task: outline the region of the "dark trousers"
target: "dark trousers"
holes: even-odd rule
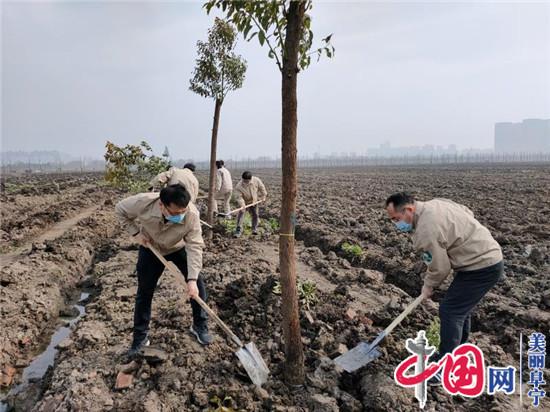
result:
[[[163,271],[164,266],[153,253],[147,248],[140,246],[137,265],[138,286],[135,303],[133,340],[135,344],[139,344],[145,337],[148,333],[151,316],[151,306],[154,292],[160,277]],[[173,261],[183,274],[186,280],[188,272],[187,267],[187,258],[185,249],[181,249],[164,257],[169,261]],[[206,327],[208,317],[206,313],[195,300],[191,300],[191,304],[193,316],[193,323],[198,329]],[[207,295],[202,276],[198,276],[197,285],[201,299],[206,301]]]
[[[245,212],[248,210],[252,217],[252,230],[258,229],[257,228],[259,219],[258,210],[258,205],[255,205],[239,212],[237,217],[237,221],[236,226],[237,224],[238,229],[242,231],[243,227],[243,220]]]
[[[472,311],[479,302],[498,281],[501,277],[503,273],[503,261],[493,265],[482,269],[465,272],[457,272],[439,307],[439,313],[441,325],[440,330],[440,344],[438,357],[440,358],[447,353],[451,352],[459,345],[467,342],[469,337]]]

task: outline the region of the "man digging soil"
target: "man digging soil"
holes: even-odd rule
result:
[[[190,195],[183,185],[175,184],[164,188],[158,193],[143,193],[126,198],[116,205],[115,210],[120,222],[140,245],[137,265],[138,285],[135,304],[134,317],[133,340],[127,356],[135,357],[143,347],[149,344],[148,335],[151,312],[151,305],[155,288],[164,268],[164,266],[147,246],[152,245],[169,261],[173,261],[184,275],[187,282],[187,292],[191,302],[193,321],[190,331],[203,346],[213,342],[207,327],[207,314],[193,298],[197,296],[206,301],[207,295],[204,283],[200,273],[202,266],[202,250],[204,245],[201,228],[199,212],[190,200]]]
[[[468,341],[471,314],[476,305],[498,281],[503,273],[503,256],[499,244],[494,240],[489,231],[475,219],[472,211],[466,207],[446,199],[435,199],[424,202],[417,201],[409,194],[402,192],[394,194],[387,199],[385,205],[387,213],[400,231],[407,232],[413,231],[413,247],[420,253],[428,268],[424,281],[422,293],[427,300],[432,294],[434,288],[439,287],[451,272],[455,272],[454,278],[439,306],[440,325],[440,343],[438,353],[432,361],[440,360],[446,353],[450,353],[458,346]],[[427,382],[431,385],[441,385],[441,372],[439,372]]]
[[[242,175],[242,177],[235,188],[234,194],[238,205],[241,208],[259,201],[265,201],[267,197],[267,193],[264,183],[257,177],[252,175],[251,171],[245,171]],[[247,209],[252,216],[252,234],[257,235],[258,234],[257,230],[259,221],[259,205],[254,205]],[[243,223],[246,210],[244,209],[238,213],[237,220],[237,226],[233,237],[240,237],[243,231]]]

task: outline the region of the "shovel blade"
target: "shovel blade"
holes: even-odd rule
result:
[[[365,342],[362,342],[354,348],[343,354],[334,359],[334,362],[348,372],[353,372],[379,357],[381,354],[376,348],[372,348],[371,345]]]
[[[253,342],[250,342],[243,346],[235,353],[249,376],[252,382],[259,387],[267,381],[269,373],[269,370],[260,353]]]

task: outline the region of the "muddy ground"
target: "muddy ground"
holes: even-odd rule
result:
[[[255,341],[272,371],[271,380],[260,390],[254,388],[232,354],[233,350],[220,329],[211,324],[216,340],[209,348],[200,347],[187,331],[192,319],[180,285],[168,274],[163,275],[154,299],[151,338],[153,347],[161,350],[159,355],[128,365],[124,355],[131,338],[133,302],[136,286],[135,267],[137,249],[115,223],[112,205],[125,195],[104,187],[98,175],[43,176],[31,181],[5,179],[2,195],[2,246],[0,288],[0,361],[1,381],[13,387],[32,358],[43,349],[75,291],[84,286],[93,293],[86,306],[86,314],[77,324],[71,336],[62,343],[54,366],[32,389],[8,398],[17,410],[52,411],[56,410],[185,411],[216,410],[215,395],[237,410],[257,411],[361,411],[418,410],[412,390],[399,388],[393,381],[393,368],[407,356],[403,341],[429,325],[437,312],[437,303],[427,302],[405,320],[381,346],[382,357],[352,375],[335,369],[331,359],[363,340],[372,340],[420,291],[423,266],[413,251],[409,236],[397,233],[381,207],[385,198],[394,191],[409,190],[422,200],[443,196],[469,206],[503,246],[507,275],[482,302],[473,316],[472,341],[483,349],[488,364],[497,366],[518,365],[518,334],[550,331],[550,166],[506,166],[487,168],[481,166],[464,168],[389,168],[309,170],[300,171],[297,237],[298,275],[316,285],[318,301],[300,309],[306,364],[306,387],[292,390],[282,383],[283,349],[279,295],[272,293],[278,278],[278,238],[272,221],[278,217],[280,202],[280,175],[275,171],[257,172],[266,184],[270,196],[261,211],[262,227],[261,235],[233,239],[220,224],[205,251],[204,273],[213,309],[246,341]],[[475,400],[449,396],[440,389],[429,389],[427,411],[517,411],[517,397],[485,395]],[[360,255],[347,254],[341,246],[346,242],[360,246]],[[127,378],[126,389],[116,389],[117,378]]]
[[[43,234],[45,228],[74,216],[88,211],[91,213],[104,199],[104,186],[101,181],[101,173],[87,173],[77,174],[57,173],[55,174],[33,174],[3,177],[0,181],[0,198],[2,205],[0,212],[0,249],[2,253],[13,251],[32,240],[35,236]]]

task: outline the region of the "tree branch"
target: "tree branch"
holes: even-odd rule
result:
[[[222,65],[221,70],[221,100],[223,100],[225,96],[224,89],[224,84],[225,66],[225,58],[227,57],[224,52],[221,64]]]
[[[265,39],[265,40],[270,50],[274,55],[275,57],[276,63],[280,71],[282,72],[282,65],[280,61],[277,53],[276,53],[268,39],[268,37],[266,34]],[[258,29],[263,31],[263,29],[256,19],[252,14],[247,11],[245,11],[251,18]],[[283,50],[284,49],[281,49],[281,54]]]
[[[282,30],[279,23],[279,19],[276,18],[276,22],[277,28],[279,34],[278,38],[279,42],[279,46],[281,47],[281,52],[283,60],[284,62],[284,46],[282,36]],[[283,14],[285,17],[286,18],[285,4],[284,0],[282,4],[283,6]]]

